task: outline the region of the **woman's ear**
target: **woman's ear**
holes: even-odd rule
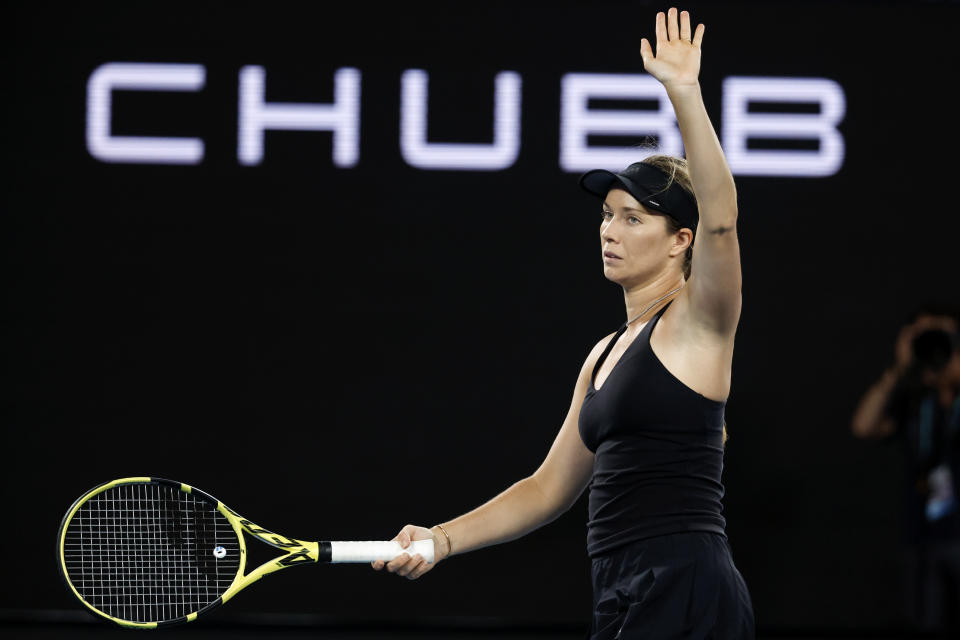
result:
[[[694,237],[692,231],[688,228],[683,228],[674,234],[674,243],[669,254],[672,256],[679,255],[685,252],[692,244]]]

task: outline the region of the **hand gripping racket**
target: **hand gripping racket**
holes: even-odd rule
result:
[[[377,560],[388,561],[403,553],[420,554],[427,562],[434,562],[433,540],[415,541],[405,550],[395,541],[306,542],[282,536],[257,526],[205,492],[179,482],[159,478],[133,477],[109,481],[88,491],[69,508],[61,524],[57,539],[59,569],[71,592],[94,614],[124,627],[150,629],[191,621],[226,601],[263,576],[287,567],[309,563],[365,563]],[[243,532],[285,552],[245,574],[247,550]]]

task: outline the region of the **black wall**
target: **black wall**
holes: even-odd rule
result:
[[[642,73],[638,39],[652,36],[656,6],[647,2],[403,4],[384,11],[359,2],[332,11],[325,3],[133,3],[92,6],[18,2],[6,6],[4,49],[6,120],[3,225],[3,361],[7,370],[2,421],[5,574],[3,608],[74,608],[56,574],[53,539],[64,511],[85,489],[116,476],[151,475],[178,479],[208,491],[261,525],[301,539],[389,539],[407,522],[431,525],[474,507],[537,468],[564,417],[578,370],[591,346],[625,320],[621,291],[603,278],[598,256],[596,204],[559,165],[560,77],[569,72]],[[837,174],[823,177],[738,176],[744,300],[727,415],[726,514],[734,557],[751,589],[760,627],[873,627],[897,624],[900,462],[895,448],[856,442],[847,425],[857,398],[892,359],[894,337],[909,312],[925,301],[956,303],[955,105],[947,90],[960,60],[950,34],[960,25],[958,5],[950,3],[702,3],[682,6],[707,25],[701,79],[708,108],[718,124],[725,76],[828,77],[844,87],[846,159]],[[561,519],[519,541],[456,558],[414,584],[358,565],[296,569],[258,584],[229,605],[247,610],[366,617],[488,616],[529,621],[579,622],[590,614],[584,497]],[[197,93],[120,93],[115,100],[115,133],[203,137],[207,153],[199,165],[114,164],[92,158],[85,145],[86,82],[95,68],[110,61],[205,64],[207,85]],[[363,74],[360,160],[352,169],[333,166],[329,132],[268,132],[263,164],[244,167],[237,162],[237,75],[249,63],[265,66],[270,101],[330,102],[335,69],[354,66]],[[494,75],[508,69],[523,76],[522,148],[513,167],[491,172],[422,170],[405,164],[398,143],[401,72],[414,67],[430,72],[430,139],[489,142]]]

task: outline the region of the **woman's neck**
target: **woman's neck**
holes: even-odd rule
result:
[[[677,277],[665,277],[628,289],[624,288],[624,296],[626,311],[626,322],[632,322],[636,324],[643,324],[661,308],[676,296],[675,291],[686,284],[682,275]],[[643,312],[642,318],[637,316]]]

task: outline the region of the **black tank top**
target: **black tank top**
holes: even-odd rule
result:
[[[706,531],[725,535],[725,519],[722,514],[724,489],[721,480],[724,453],[722,438],[725,403],[709,399],[687,387],[665,368],[650,347],[650,335],[669,302],[646,325],[622,355],[598,390],[593,386],[597,371],[627,327],[625,322],[608,344],[595,365],[579,416],[579,430],[582,441],[595,455],[589,498],[587,547],[590,557],[604,554],[620,546],[653,536],[690,531]]]

